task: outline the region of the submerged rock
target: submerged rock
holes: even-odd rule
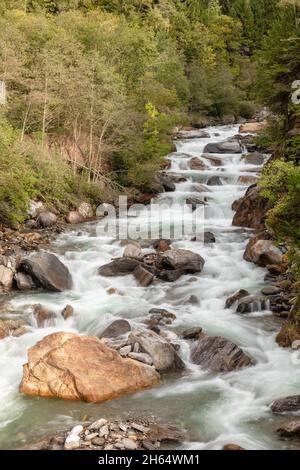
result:
[[[37,304],[32,306],[32,312],[37,324],[37,328],[42,328],[46,326],[53,326],[54,324],[55,314],[51,311],[42,305],[41,304]]]
[[[228,372],[246,367],[254,364],[253,360],[248,356],[236,345],[227,339],[220,337],[212,337],[204,335],[199,340],[192,345],[191,352],[191,358],[192,362],[201,366],[205,369],[215,372]]]
[[[72,277],[67,267],[53,254],[45,252],[36,252],[29,257],[21,259],[20,269],[31,276],[37,284],[51,291],[61,292],[72,288]]]
[[[118,352],[109,348],[101,341],[95,337],[81,336],[76,334],[59,332],[46,336],[28,351],[28,363],[23,366],[23,376],[20,388],[21,392],[28,395],[46,397],[52,397],[98,403],[152,386],[158,381],[159,376],[154,368],[131,359],[123,359]]]
[[[204,259],[198,254],[188,250],[174,249],[175,250],[170,250],[158,255],[156,266],[158,269],[175,271],[178,270],[182,273],[189,274],[193,274],[202,271],[205,263]]]
[[[298,419],[299,420],[295,420],[284,423],[277,429],[277,432],[280,436],[285,437],[291,438],[296,436],[300,436],[300,420]]]
[[[210,186],[222,186],[222,182],[220,177],[218,176],[213,176],[207,181],[207,185]]]

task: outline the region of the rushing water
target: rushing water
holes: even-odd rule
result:
[[[300,368],[289,352],[276,346],[275,338],[279,325],[269,312],[260,312],[242,316],[224,308],[225,299],[237,289],[243,288],[255,293],[264,285],[265,270],[243,260],[243,255],[250,232],[232,227],[232,202],[244,194],[247,186],[238,184],[238,176],[252,174],[250,166],[246,166],[240,155],[221,155],[223,167],[212,167],[202,172],[189,170],[187,162],[191,156],[199,156],[208,142],[221,141],[236,134],[238,130],[237,126],[207,128],[212,138],[179,142],[176,149],[188,156],[172,155],[170,171],[188,176],[188,182],[178,184],[175,193],[161,194],[160,198],[174,198],[180,201],[188,195],[199,195],[193,191],[193,183],[198,182],[205,184],[210,176],[219,175],[224,185],[209,188],[205,227],[216,235],[217,243],[209,245],[185,240],[174,243],[175,247],[188,249],[200,253],[206,261],[202,274],[183,277],[173,284],[161,283],[145,288],[139,287],[132,276],[105,278],[97,276],[97,268],[122,254],[120,243],[97,235],[95,223],[83,225],[58,237],[51,248],[70,269],[75,284],[72,291],[59,294],[41,292],[18,295],[11,300],[12,311],[28,315],[33,327],[32,332],[19,338],[10,337],[0,342],[0,448],[17,448],[44,435],[65,428],[86,417],[151,415],[158,416],[164,421],[182,424],[189,430],[190,439],[182,448],[203,449],[219,449],[225,444],[233,442],[249,449],[270,449],[291,448],[291,444],[278,438],[274,431],[283,419],[273,416],[268,406],[274,399],[299,392]],[[226,337],[240,346],[257,361],[257,366],[226,374],[211,374],[190,363],[188,345],[181,341],[181,352],[188,368],[181,376],[165,376],[156,388],[98,405],[50,399],[24,397],[17,391],[22,375],[22,365],[27,361],[27,350],[44,336],[55,331],[72,331],[88,334],[97,334],[110,322],[120,317],[128,319],[133,325],[144,319],[149,310],[157,306],[168,309],[178,316],[171,328],[175,332],[194,326],[202,326],[207,333]],[[55,327],[38,329],[26,311],[32,303],[41,303],[57,314]],[[67,303],[75,308],[75,316],[64,322],[59,313]],[[110,296],[106,290],[112,286],[119,292]]]

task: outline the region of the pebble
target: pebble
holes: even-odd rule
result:
[[[124,438],[121,442],[126,450],[133,450],[137,449],[137,443],[132,440],[128,438]]]
[[[139,431],[143,433],[145,433],[149,431],[149,428],[146,427],[142,425],[136,423],[132,423],[131,426],[134,429]]]
[[[103,418],[100,418],[100,419],[92,423],[89,427],[89,429],[99,429],[103,426],[107,424],[107,420]]]
[[[80,440],[76,441],[70,442],[69,443],[65,443],[64,447],[66,451],[67,450],[72,450],[76,449],[80,447]]]
[[[122,357],[124,357],[128,356],[128,355],[131,351],[131,345],[129,345],[122,347],[119,351],[119,352]]]
[[[101,437],[105,436],[109,434],[109,430],[108,425],[104,425],[104,427],[103,425],[99,431],[99,436]]]
[[[150,441],[148,440],[144,440],[142,441],[143,447],[147,450],[156,450],[156,446]]]
[[[105,450],[114,450],[114,446],[111,444],[109,444],[105,446],[104,449]]]
[[[102,437],[94,437],[91,441],[93,445],[99,446],[103,446],[105,443],[105,439]]]
[[[127,432],[128,427],[125,425],[121,423],[119,425],[120,430],[124,432]]]
[[[85,440],[91,440],[99,435],[97,434],[99,433],[89,433],[91,434],[87,434],[85,437]]]

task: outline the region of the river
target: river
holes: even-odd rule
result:
[[[184,425],[189,431],[189,441],[182,446],[186,449],[220,449],[225,444],[233,442],[247,449],[279,449],[292,448],[292,444],[277,437],[275,430],[284,418],[273,416],[268,406],[274,399],[299,393],[300,365],[293,360],[290,352],[277,346],[275,339],[280,324],[269,311],[240,315],[224,308],[226,298],[237,290],[243,288],[255,293],[264,286],[265,270],[243,260],[243,254],[251,231],[232,227],[232,203],[243,195],[248,186],[237,183],[240,175],[253,175],[250,164],[247,169],[241,155],[221,155],[223,167],[211,167],[204,171],[191,171],[188,166],[189,157],[173,154],[170,170],[188,177],[188,182],[176,184],[176,192],[160,194],[159,199],[170,198],[181,201],[189,195],[198,195],[192,190],[195,182],[206,184],[210,176],[217,175],[222,179],[223,186],[210,186],[204,227],[216,235],[216,244],[205,244],[187,239],[173,243],[175,247],[187,249],[200,253],[206,262],[203,272],[197,275],[183,277],[171,284],[162,282],[146,288],[139,287],[132,276],[117,278],[104,278],[97,275],[97,268],[123,253],[119,242],[97,235],[97,223],[89,223],[65,232],[56,239],[51,248],[70,269],[74,282],[73,290],[59,294],[40,292],[15,295],[10,301],[13,310],[25,316],[31,304],[41,303],[57,314],[55,327],[35,329],[32,317],[32,332],[17,338],[10,337],[0,342],[0,449],[17,448],[43,436],[65,428],[87,417],[154,415],[165,421]],[[55,331],[73,331],[85,334],[97,334],[114,319],[125,318],[135,325],[153,308],[158,306],[174,312],[178,317],[170,329],[178,332],[193,326],[201,326],[208,333],[230,339],[256,360],[256,366],[226,374],[211,374],[190,363],[188,345],[182,341],[181,353],[188,367],[182,376],[165,376],[156,388],[98,405],[50,399],[24,397],[18,391],[23,365],[27,360],[27,350],[44,336]],[[206,144],[210,142],[222,141],[238,133],[238,126],[206,128],[211,137],[177,142],[177,151],[193,156],[201,155]],[[60,312],[67,303],[75,307],[75,316],[65,321],[60,316]],[[117,288],[118,293],[112,296],[107,293],[109,287]]]

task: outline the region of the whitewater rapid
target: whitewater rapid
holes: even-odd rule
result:
[[[176,185],[176,192],[160,194],[159,199],[171,198],[176,201],[182,201],[188,196],[200,196],[193,191],[193,183],[206,184],[208,179],[215,175],[221,178],[223,186],[209,186],[205,223],[205,229],[215,233],[216,244],[205,244],[187,239],[175,242],[173,246],[199,252],[206,262],[203,272],[197,275],[184,276],[173,284],[161,282],[146,288],[140,287],[132,276],[109,278],[97,276],[97,268],[122,255],[124,248],[118,241],[97,235],[97,223],[84,224],[60,235],[50,248],[68,267],[75,283],[72,291],[61,293],[35,292],[15,295],[10,301],[11,316],[28,316],[33,331],[18,338],[8,337],[0,342],[0,449],[20,447],[44,435],[67,427],[87,417],[153,415],[167,421],[185,426],[191,439],[182,446],[186,449],[220,449],[224,444],[235,443],[247,449],[277,449],[292,448],[293,444],[278,438],[275,431],[283,418],[273,416],[268,406],[274,399],[299,393],[300,367],[289,351],[279,348],[274,340],[280,324],[269,311],[240,315],[224,308],[226,298],[241,287],[254,294],[264,286],[265,270],[243,260],[243,253],[252,231],[232,227],[232,203],[244,194],[248,185],[238,184],[239,175],[253,175],[250,165],[246,166],[241,155],[217,155],[222,159],[223,167],[211,167],[204,171],[191,171],[187,162],[194,156],[200,156],[207,143],[221,141],[238,134],[238,126],[206,128],[211,137],[177,142],[177,152],[170,156],[171,166],[168,171],[185,176],[187,181]],[[18,389],[22,374],[22,366],[27,360],[27,350],[43,337],[55,331],[70,331],[93,335],[99,333],[112,321],[118,318],[126,318],[135,326],[148,315],[149,309],[159,307],[174,312],[177,318],[170,329],[177,333],[191,326],[200,326],[208,333],[230,339],[256,360],[256,366],[227,374],[212,374],[189,363],[189,346],[181,340],[181,353],[188,366],[182,376],[165,376],[156,388],[98,405],[21,396]],[[29,305],[40,303],[56,313],[55,327],[37,329],[29,313]],[[66,321],[59,315],[65,304],[72,304],[76,315]],[[107,293],[108,288],[115,288],[117,293],[113,295]]]

